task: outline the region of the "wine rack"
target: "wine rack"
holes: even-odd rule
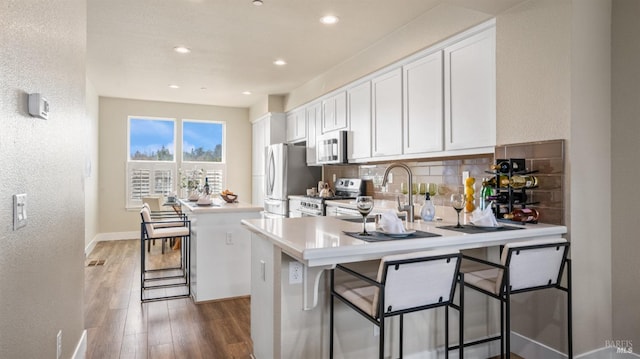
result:
[[[515,175],[522,176],[536,173],[539,171],[527,171],[525,159],[512,158],[510,159],[496,159],[496,165],[503,164],[502,169],[498,169],[494,171],[486,171],[486,173],[491,174],[495,176],[496,184],[493,188],[495,192],[494,197],[502,194],[507,196],[506,203],[493,202],[493,210],[497,219],[505,221],[510,221],[502,217],[507,213],[511,213],[516,208],[525,208],[528,206],[537,204],[537,202],[529,202],[526,191],[538,187],[520,188],[516,189],[511,186],[511,178]],[[500,185],[502,176],[507,176],[509,183],[505,188]],[[520,195],[514,195],[514,193],[520,193]],[[519,201],[514,197],[520,197]],[[536,221],[529,223],[538,223]]]

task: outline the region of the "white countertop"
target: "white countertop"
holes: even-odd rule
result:
[[[189,201],[184,199],[180,199],[179,201],[181,205],[189,211],[196,214],[205,213],[223,213],[246,212],[259,212],[263,210],[263,207],[257,206],[250,204],[241,202],[235,203],[228,203],[224,202],[219,206],[209,205],[211,206],[201,206],[194,202]]]
[[[349,222],[336,217],[312,217],[273,219],[257,219],[243,220],[242,223],[247,229],[268,239],[290,256],[310,267],[378,258],[388,254],[448,247],[462,249],[496,246],[510,242],[538,237],[560,237],[568,231],[565,226],[542,224],[529,224],[522,226],[523,230],[498,231],[489,231],[479,234],[469,234],[437,228],[446,225],[455,225],[455,211],[453,216],[446,217],[444,221],[430,222],[417,221],[407,224],[407,228],[419,230],[442,235],[438,237],[408,239],[396,239],[387,241],[367,242],[346,235],[342,231],[362,231],[362,223]],[[373,231],[375,224],[369,223],[367,229]]]

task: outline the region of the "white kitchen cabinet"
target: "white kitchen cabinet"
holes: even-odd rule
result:
[[[401,68],[397,68],[376,77],[372,81],[372,96],[373,100],[372,105],[372,133],[373,137],[372,150],[373,157],[393,156],[402,154],[402,118],[403,114],[402,89],[402,72]]]
[[[347,112],[350,132],[349,130],[347,145],[348,146],[347,153],[349,161],[363,159],[367,159],[371,158],[371,82],[367,81],[347,90]]]
[[[322,100],[322,133],[325,133],[337,130],[346,129],[347,127],[346,98],[346,91],[341,91]]]
[[[305,141],[307,134],[307,123],[305,115],[305,108],[300,108],[291,112],[286,115],[286,141],[290,143],[301,141]]]
[[[417,154],[443,150],[444,119],[443,114],[443,51],[438,51],[403,66],[403,100],[404,108],[403,131],[403,154]]]
[[[269,113],[254,121],[252,127],[252,204],[262,206],[264,197],[263,191],[263,183],[265,171],[265,149],[267,145],[285,142],[285,113]]]
[[[306,161],[309,166],[317,165],[316,143],[316,138],[320,131],[322,111],[322,107],[320,102],[315,102],[305,107],[305,112],[307,124],[306,150]]]
[[[445,150],[456,150],[495,146],[496,122],[496,85],[495,52],[495,28],[493,27],[471,36],[445,48],[444,52],[445,90],[445,96],[444,100],[445,108],[444,116],[445,120]]]

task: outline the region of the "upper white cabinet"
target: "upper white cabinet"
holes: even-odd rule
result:
[[[372,116],[372,129],[373,133],[372,154],[375,157],[401,155],[403,146],[402,143],[402,117],[403,113],[402,90],[402,72],[401,68],[397,68],[376,77],[372,81],[372,96],[373,100],[372,105],[373,109]]]
[[[403,140],[403,154],[417,154],[444,150],[443,149],[443,51],[438,51],[403,66],[404,103]]]
[[[305,107],[305,112],[307,124],[306,154],[307,165],[317,165],[316,142],[316,138],[320,131],[322,110],[321,102],[315,102]]]
[[[455,150],[495,146],[496,126],[496,95],[495,84],[496,78],[495,55],[495,28],[493,27],[458,42],[444,49],[445,93],[445,150]]]
[[[371,157],[371,82],[367,81],[347,90],[347,106],[348,120],[350,129],[347,144],[348,148],[347,150],[348,160],[367,159]]]
[[[343,91],[330,96],[322,100],[322,133],[330,132],[335,130],[346,129],[347,127],[346,98],[346,93]]]
[[[302,141],[306,140],[307,132],[307,124],[304,107],[286,114],[286,142],[295,142]]]

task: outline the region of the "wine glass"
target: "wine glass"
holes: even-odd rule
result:
[[[356,207],[363,217],[363,232],[358,234],[365,237],[370,235],[366,230],[366,218],[373,208],[374,204],[372,196],[358,196],[356,199]]]
[[[454,228],[462,228],[462,226],[460,223],[460,212],[464,209],[466,200],[466,198],[464,194],[452,194],[450,198],[451,203],[452,207],[456,210],[458,218],[456,227]]]

